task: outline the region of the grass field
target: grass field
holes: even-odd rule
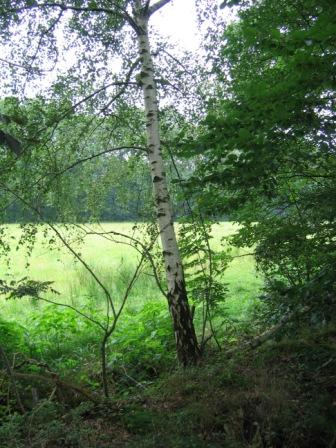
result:
[[[78,306],[89,300],[101,301],[103,294],[91,276],[66,248],[50,233],[44,238],[42,226],[36,237],[36,243],[29,257],[24,246],[18,245],[20,249],[16,250],[21,234],[20,226],[12,224],[7,226],[6,237],[12,249],[7,259],[2,257],[0,265],[0,277],[8,281],[25,277],[41,281],[54,281],[54,288],[61,294],[53,300]],[[137,257],[137,252],[128,245],[116,243],[98,235],[87,235],[82,242],[78,242],[78,235],[70,233],[60,226],[58,228],[69,244],[82,254],[80,255],[108,288],[114,298],[120,297],[133,271]],[[253,306],[262,282],[261,278],[256,273],[253,256],[240,256],[251,251],[234,249],[232,255],[238,257],[233,259],[228,268],[223,274],[223,280],[228,286],[228,296],[226,302],[226,306],[230,315],[240,318]],[[142,275],[138,281],[130,297],[129,306],[136,307],[149,300],[160,298],[160,293],[152,277],[147,275]],[[29,313],[33,305],[28,299],[1,301],[0,308],[1,317],[23,321]],[[214,227],[212,244],[217,250],[220,246],[222,238],[235,232],[236,228],[232,223],[224,222]],[[90,229],[104,232],[112,230],[130,235],[134,233],[139,236],[139,230],[134,231],[132,223],[105,223],[99,228],[95,227]],[[55,242],[50,246],[48,242],[55,238]]]

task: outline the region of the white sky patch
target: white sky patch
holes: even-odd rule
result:
[[[167,5],[154,15],[152,19],[152,25],[155,31],[159,33],[163,37],[167,39],[170,43],[174,44],[182,50],[193,51],[197,50],[200,45],[200,37],[197,25],[197,20],[195,6],[195,0],[176,0]]]
[[[196,4],[198,0],[174,0],[154,14],[151,20],[152,27],[157,33],[182,51],[197,51],[201,45],[201,35],[197,25]],[[237,17],[237,8],[224,8],[223,10],[219,9],[218,13],[224,20],[226,24],[232,23]],[[222,0],[217,0],[218,6],[222,3]],[[216,0],[212,0],[215,4]]]

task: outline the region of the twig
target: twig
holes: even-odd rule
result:
[[[167,298],[167,294],[162,287],[157,273],[154,261],[149,249],[139,240],[129,235],[120,232],[114,231],[99,232],[91,231],[87,231],[82,227],[77,225],[85,231],[87,235],[99,235],[113,242],[123,243],[112,238],[108,238],[107,234],[108,235],[114,235],[119,236],[125,238],[134,242],[136,244],[130,245],[140,253],[142,253],[137,246],[138,244],[145,254],[152,267],[155,280],[160,291],[165,298]],[[157,234],[155,241],[160,234]],[[154,243],[154,242],[151,245],[151,248]],[[127,244],[126,242],[122,244]]]
[[[5,364],[5,367],[9,378],[11,382],[18,405],[22,413],[25,414],[25,409],[23,405],[19,394],[14,376],[14,372],[12,368],[11,364],[10,364],[5,351],[2,346],[1,344],[0,346],[0,351]]]
[[[51,393],[49,397],[46,401],[42,401],[38,406],[33,409],[29,418],[29,424],[28,437],[31,445],[32,445],[31,436],[32,423],[34,418],[34,417],[38,412],[47,402],[51,402],[52,399],[55,394],[56,390],[57,390],[57,386],[55,386]]]
[[[139,383],[139,382],[129,375],[128,374],[124,365],[122,366],[121,367],[124,372],[125,376],[138,386],[144,389],[145,391],[146,387],[143,384]]]
[[[46,376],[38,374],[32,374],[17,372],[13,372],[13,376],[19,378],[31,380],[35,380],[41,382],[53,383],[57,386],[63,387],[63,388],[72,390],[77,393],[81,395],[94,403],[99,404],[100,400],[89,392],[81,387],[77,385],[67,382],[61,379],[58,375],[54,373],[50,373],[50,376]]]
[[[98,321],[92,318],[71,305],[63,303],[57,302],[38,296],[39,297],[35,297],[39,300],[49,303],[59,306],[65,307],[70,309],[74,311],[78,314],[85,318],[89,321],[100,327],[103,331],[106,331],[106,327],[105,327]]]

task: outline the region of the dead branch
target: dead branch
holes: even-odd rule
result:
[[[21,400],[20,394],[19,394],[17,386],[15,379],[15,373],[8,359],[5,351],[1,345],[0,346],[0,352],[4,361],[6,371],[13,388],[14,393],[16,397],[17,402],[20,409],[23,414],[25,413],[25,410]]]
[[[270,328],[254,338],[244,343],[243,346],[244,348],[253,350],[258,348],[266,342],[271,339],[275,336],[295,317],[301,316],[307,313],[310,309],[308,306],[303,308],[299,312],[291,313],[284,317],[276,324]],[[231,354],[237,351],[242,349],[241,345],[228,350],[226,353]]]
[[[53,384],[57,387],[72,391],[84,397],[95,404],[99,404],[100,402],[99,398],[95,396],[81,386],[71,383],[60,378],[57,374],[52,372],[44,375],[40,374],[22,373],[13,371],[12,375],[16,378],[23,379],[45,383]]]

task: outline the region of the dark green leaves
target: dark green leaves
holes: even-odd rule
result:
[[[235,245],[256,247],[258,265],[271,283],[280,280],[288,287],[294,288],[297,298],[295,306],[306,299],[303,286],[322,272],[331,273],[330,266],[335,264],[336,213],[335,188],[336,175],[335,140],[335,103],[336,11],[330,1],[311,0],[298,5],[297,1],[263,0],[240,8],[240,21],[229,26],[224,33],[221,66],[216,59],[214,71],[220,84],[219,92],[225,92],[225,96],[214,98],[205,123],[206,130],[195,144],[195,155],[200,144],[204,149],[205,158],[199,161],[195,177],[190,183],[195,195],[202,198],[208,213],[228,213],[243,225],[234,240]],[[308,299],[319,303],[319,296]],[[281,307],[280,293],[277,304]]]

